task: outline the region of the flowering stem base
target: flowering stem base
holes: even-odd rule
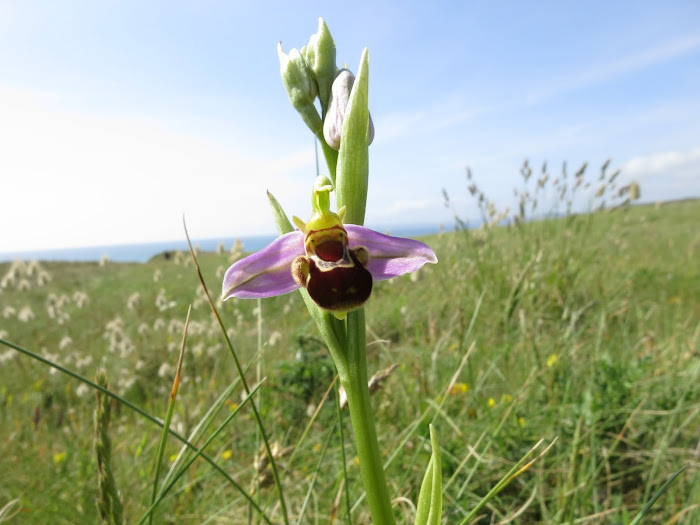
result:
[[[351,419],[364,487],[366,491],[368,504],[374,525],[394,525],[395,521],[386,480],[371,407],[366,364],[365,321],[364,307],[348,313],[347,320],[348,345],[347,364],[347,375],[339,378],[346,391]]]

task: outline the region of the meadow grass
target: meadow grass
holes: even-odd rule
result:
[[[654,523],[700,523],[700,478],[700,275],[698,264],[700,201],[626,207],[477,230],[461,230],[425,238],[441,260],[412,275],[378,283],[366,307],[369,373],[398,364],[373,397],[375,418],[398,523],[413,523],[414,503],[431,453],[429,425],[435,426],[442,455],[443,523],[460,523],[540,439],[552,449],[507,484],[478,511],[477,523],[629,523],[666,480],[687,465],[644,517]],[[192,305],[177,396],[172,408],[171,428],[201,446],[212,434],[205,452],[222,470],[196,457],[155,509],[153,523],[260,523],[260,515],[222,471],[249,494],[273,524],[283,522],[267,459],[260,453],[261,437],[218,324],[205,297],[189,254],[158,255],[145,264],[26,262],[0,263],[0,336],[90,379],[103,368],[109,389],[160,420],[166,419],[188,308]],[[276,460],[290,518],[293,523],[369,522],[346,410],[340,425],[334,396],[332,363],[298,293],[259,301],[216,301],[225,268],[241,253],[202,253],[196,258],[251,385],[268,378],[250,398],[255,400]],[[95,408],[105,401],[84,384],[4,345],[0,349],[0,518],[12,523],[95,523],[100,521],[97,456],[93,444]],[[108,425],[113,481],[119,491],[125,523],[138,523],[151,505],[161,428],[114,400]],[[182,445],[171,436],[165,442],[159,479],[174,480],[168,470],[186,461],[177,457]]]

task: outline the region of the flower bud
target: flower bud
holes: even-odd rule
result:
[[[323,133],[325,140],[329,146],[336,150],[340,149],[340,141],[343,125],[345,119],[347,106],[355,79],[353,73],[346,69],[341,69],[335,79],[332,85],[328,111],[323,124]],[[370,145],[374,137],[374,127],[370,114],[369,121],[368,142]]]
[[[300,52],[296,49],[292,49],[288,55],[284,52],[280,43],[278,47],[278,53],[280,64],[281,76],[291,102],[309,128],[317,135],[322,129],[322,122],[314,103],[318,90],[315,77]]]
[[[310,69],[315,77],[318,85],[318,95],[324,110],[328,107],[332,84],[336,76],[337,71],[336,62],[336,50],[334,41],[323,19],[319,17],[319,25],[318,32],[310,37],[308,45],[302,48],[301,53]]]

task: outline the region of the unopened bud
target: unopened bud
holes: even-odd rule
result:
[[[308,127],[316,134],[322,130],[322,121],[314,104],[318,89],[315,77],[300,52],[296,49],[292,49],[288,55],[284,52],[280,43],[278,47],[278,54],[282,79],[293,107],[297,110]]]
[[[342,129],[345,118],[347,106],[355,79],[355,76],[348,69],[343,69],[339,71],[332,85],[328,111],[323,124],[323,133],[325,140],[330,147],[339,151]],[[369,119],[368,142],[370,145],[374,137],[374,127],[370,114]]]
[[[336,49],[334,41],[323,19],[319,17],[319,25],[318,32],[310,37],[308,45],[302,48],[301,53],[310,69],[315,77],[318,87],[318,96],[324,109],[328,107],[332,84],[336,76],[337,71],[336,62]]]

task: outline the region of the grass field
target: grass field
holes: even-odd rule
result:
[[[441,260],[416,274],[377,284],[366,307],[369,373],[399,364],[372,399],[398,523],[412,523],[413,507],[430,454],[428,424],[434,424],[441,444],[444,492],[443,523],[458,523],[540,438],[554,446],[481,509],[479,523],[628,523],[672,474],[687,465],[644,517],[647,523],[700,523],[700,201],[629,207],[475,231],[463,230],[426,238]],[[111,390],[156,417],[165,419],[189,304],[192,308],[180,385],[171,427],[188,437],[215,401],[237,378],[231,355],[206,299],[189,254],[160,255],[145,264],[17,262],[0,264],[0,336],[90,379],[103,367]],[[369,523],[347,415],[342,418],[343,448],[333,394],[320,403],[334,376],[332,364],[298,293],[261,301],[234,300],[216,304],[251,385],[267,376],[256,397],[270,441],[277,443],[283,488],[292,523],[347,522],[346,483],[353,523]],[[0,522],[41,524],[98,523],[98,469],[93,444],[94,391],[77,380],[8,347],[0,345],[0,510]],[[136,523],[149,507],[160,433],[158,426],[114,401],[111,420],[112,466],[128,523]],[[154,523],[259,523],[259,516],[223,475],[198,458],[157,508]],[[247,403],[205,451],[260,504],[272,523],[282,523],[275,487],[265,485],[270,473],[257,459],[260,434]],[[224,270],[238,253],[198,254],[204,278],[216,300]],[[242,402],[240,384],[224,401],[200,443]],[[168,439],[160,479],[174,463],[182,444]],[[304,434],[315,408],[319,413]]]

